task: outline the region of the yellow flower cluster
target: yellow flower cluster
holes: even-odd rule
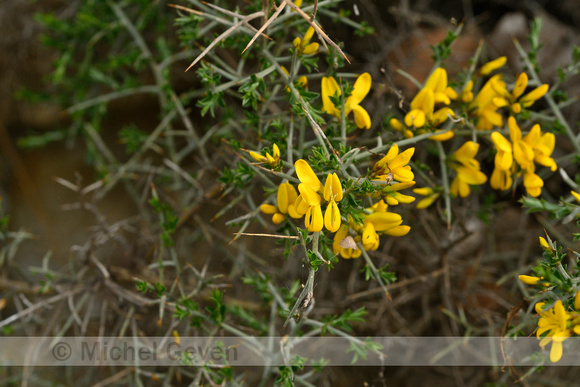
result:
[[[429,77],[424,86],[413,99],[410,104],[410,111],[405,115],[403,123],[394,118],[390,120],[391,127],[396,130],[401,131],[406,138],[410,138],[414,136],[414,131],[420,134],[426,131],[424,130],[415,131],[422,128],[434,129],[447,120],[448,116],[455,116],[453,110],[448,107],[452,99],[458,98],[458,95],[453,89],[447,85],[448,80],[446,70],[442,68],[436,68]],[[453,132],[449,131],[444,133],[430,137],[431,140],[444,141],[453,137]],[[446,105],[435,111],[435,105]]]
[[[350,96],[346,100],[344,104],[344,114],[346,118],[352,110],[354,117],[355,123],[359,129],[369,129],[371,126],[371,120],[368,113],[360,104],[370,90],[372,82],[371,74],[367,73],[363,73],[357,78]],[[340,96],[342,91],[334,77],[323,77],[321,83],[321,90],[323,106],[322,111],[329,114],[333,115],[341,120],[341,110],[336,107],[330,98],[335,95]]]
[[[293,45],[299,54],[304,55],[308,55],[316,53],[319,47],[319,43],[310,42],[312,38],[315,31],[311,25],[307,30],[303,38],[296,37],[293,42]]]
[[[450,193],[455,196],[466,197],[470,194],[470,185],[479,185],[484,184],[487,180],[487,176],[480,171],[480,163],[474,159],[479,149],[479,144],[472,141],[468,141],[461,146],[458,150],[451,155],[451,159],[453,162],[451,166],[456,171],[456,176],[452,182],[450,188]]]
[[[523,137],[519,127],[514,117],[510,116],[508,122],[510,137],[509,141],[501,134],[497,132],[492,133],[491,138],[497,150],[495,158],[495,167],[491,177],[490,183],[493,189],[505,190],[511,188],[513,181],[513,177],[522,174],[524,186],[529,196],[538,197],[544,184],[543,180],[535,173],[535,163],[548,167],[554,172],[557,168],[554,159],[550,157],[554,149],[555,143],[555,136],[551,133],[542,133],[539,124],[534,125],[527,135]]]
[[[408,163],[414,151],[413,147],[399,154],[399,147],[395,144],[390,149],[386,156],[376,163],[371,174],[375,182],[385,186],[370,196],[382,198],[371,207],[359,211],[357,215],[359,220],[355,222],[351,215],[342,218],[338,204],[343,200],[343,188],[337,173],[328,173],[324,185],[307,162],[302,159],[295,162],[296,174],[299,180],[298,191],[288,181],[280,184],[277,191],[277,205],[261,204],[260,211],[271,216],[273,224],[280,224],[289,217],[296,219],[304,218],[304,226],[311,232],[319,232],[324,228],[330,232],[335,232],[333,247],[334,252],[345,258],[358,258],[361,254],[359,246],[368,251],[376,250],[379,246],[379,235],[402,236],[410,232],[410,227],[402,224],[402,216],[387,211],[389,205],[412,202],[415,198],[398,192],[415,184],[414,175]],[[255,153],[252,157],[260,161],[269,158]],[[274,145],[274,150],[279,148]]]
[[[497,111],[503,107],[508,107],[512,113],[517,114],[521,112],[522,108],[528,108],[536,101],[545,95],[550,87],[546,84],[540,85],[525,95],[523,94],[528,84],[528,77],[525,73],[521,73],[517,78],[514,86],[511,92],[507,90],[506,84],[503,80],[502,74],[497,74],[493,76],[486,82],[477,95],[471,102],[469,106],[470,113],[478,118],[476,128],[480,130],[490,130],[494,127],[503,127],[503,116]],[[503,66],[506,62],[506,57],[501,57],[484,65],[480,71],[480,75],[486,75],[495,70]]]
[[[351,220],[346,224],[341,225],[333,240],[333,253],[341,255],[344,259],[357,258],[362,254],[356,243],[360,242],[365,251],[373,251],[379,249],[379,235],[388,235],[397,237],[406,235],[410,231],[410,227],[406,225],[402,225],[403,220],[399,214],[387,212],[388,205],[382,200],[366,210],[371,214],[363,214],[363,224],[356,224]],[[349,235],[349,230],[353,230],[356,234],[354,238]]]
[[[555,363],[561,359],[563,352],[562,342],[575,335],[580,337],[580,291],[576,291],[573,304],[573,310],[566,310],[562,301],[558,299],[551,307],[545,309],[546,303],[541,301],[535,305],[535,309],[539,316],[536,333],[537,337],[540,341],[539,345],[544,349],[549,343],[552,343],[550,351],[550,360]],[[523,275],[518,275],[519,280],[527,285],[548,287],[552,286],[549,282],[545,282],[543,277]],[[539,241],[541,246],[544,251],[554,251],[553,247],[543,237],[539,237]]]
[[[254,151],[247,151],[250,156],[256,161],[261,163],[265,163],[272,167],[277,167],[280,162],[280,151],[277,145],[275,143],[273,146],[272,155],[267,151],[265,156],[264,156]]]

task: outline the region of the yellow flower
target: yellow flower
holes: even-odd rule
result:
[[[363,248],[367,251],[373,251],[378,249],[379,245],[379,237],[374,226],[373,222],[365,222],[361,241],[363,245]]]
[[[278,166],[280,161],[280,151],[277,145],[273,143],[273,150],[272,155],[267,151],[265,156],[264,156],[254,151],[247,151],[252,158],[253,159],[258,162],[265,163],[273,167]]]
[[[551,362],[556,362],[560,360],[562,356],[562,342],[572,335],[571,330],[567,327],[567,323],[571,316],[565,311],[561,300],[558,300],[551,309],[543,310],[544,303],[536,303],[535,310],[540,316],[538,323],[537,338],[541,340],[539,344],[543,349],[548,343],[552,342],[550,353],[550,358]],[[548,335],[541,337],[545,332]]]
[[[293,204],[296,200],[298,195],[294,187],[290,183],[286,182],[279,185],[277,193],[277,206],[272,205],[268,204],[263,204],[259,207],[261,211],[266,214],[272,214],[272,221],[274,224],[278,224],[285,220],[287,214],[289,214],[289,206]]]
[[[343,197],[342,187],[339,179],[336,173],[328,174],[324,187],[308,163],[302,159],[295,162],[296,173],[301,182],[298,187],[300,194],[296,199],[294,205],[289,205],[288,211],[291,216],[298,218],[305,214],[305,227],[312,232],[317,232],[322,230],[323,226],[327,228],[330,232],[334,232],[338,230],[341,224],[340,212],[337,203],[341,201]],[[324,199],[328,204],[323,218],[321,205]],[[322,197],[319,193],[323,193]]]
[[[480,171],[480,164],[475,158],[479,148],[479,144],[469,141],[461,146],[455,153],[451,155],[451,160],[456,161],[450,166],[456,171],[456,177],[452,182],[450,188],[450,193],[455,196],[467,197],[470,192],[470,185],[479,185],[484,184],[487,180],[487,176]]]
[[[523,173],[523,181],[525,189],[530,196],[536,197],[541,194],[541,189],[544,185],[543,181],[535,172],[535,161],[542,165],[548,166],[554,171],[557,167],[555,162],[550,156],[556,143],[552,133],[548,133],[542,134],[539,125],[535,125],[527,136],[523,137],[514,117],[510,115],[508,122],[510,137],[510,142],[497,132],[492,133],[491,138],[495,145],[497,150],[495,158],[495,168],[492,174],[490,182],[492,188],[503,190],[507,189],[513,184],[512,176],[516,172],[515,168],[514,159],[521,169]]]
[[[531,285],[537,285],[541,278],[539,277],[524,275],[519,275],[518,278],[520,281],[526,284]]]
[[[507,57],[503,56],[484,64],[479,71],[479,75],[483,75],[484,76],[488,75],[492,72],[504,66],[507,61]]]
[[[301,39],[298,37],[294,39],[293,44],[299,54],[305,55],[309,55],[315,53],[319,47],[319,43],[310,43],[310,39],[311,40],[315,31],[311,25],[307,30],[303,38]]]
[[[301,182],[306,184],[315,192],[322,192],[323,185],[310,166],[304,159],[300,159],[295,162],[295,167],[296,173],[298,177]]]
[[[399,148],[397,144],[393,144],[385,156],[374,165],[373,170],[373,175],[383,180],[391,181],[394,180],[400,182],[412,181],[415,178],[411,168],[408,164],[416,148],[410,148],[399,154]]]
[[[580,203],[580,194],[574,191],[571,191],[571,193],[575,200]]]
[[[441,142],[446,141],[454,137],[454,132],[450,130],[446,131],[440,130],[435,132],[436,133],[441,132],[441,134],[437,134],[433,136],[429,137],[429,140],[435,141],[439,141]]]
[[[541,189],[544,184],[543,180],[536,174],[530,171],[524,171],[523,180],[524,186],[528,194],[533,197],[538,197],[541,193]]]
[[[532,149],[534,153],[534,161],[543,166],[549,167],[552,172],[557,169],[557,165],[553,158],[550,157],[555,147],[555,137],[553,133],[546,133],[542,134],[539,124],[535,124],[530,131],[523,139]]]
[[[434,129],[447,120],[449,116],[456,117],[453,110],[445,106],[436,111],[433,110],[437,104],[449,105],[452,98],[456,98],[457,94],[454,90],[447,86],[447,74],[445,69],[441,68],[436,68],[426,81],[424,86],[416,95],[410,103],[410,110],[404,117],[404,124],[398,120],[393,118],[390,122],[393,129],[403,132],[404,136],[408,138],[413,137],[414,133],[409,129],[416,129],[426,127],[430,129]],[[436,141],[445,141],[453,137],[453,133],[449,131],[441,135],[434,136],[429,139]]]
[[[397,205],[400,203],[408,204],[416,200],[413,196],[405,195],[399,192],[400,191],[415,185],[415,181],[406,181],[404,182],[387,185],[381,189],[381,193],[384,199],[388,205]]]
[[[456,100],[460,99],[462,102],[467,103],[471,102],[473,99],[473,91],[472,93],[474,81],[473,80],[469,80],[466,84],[463,89],[459,94],[456,92],[452,88],[448,88],[446,92],[450,99],[455,100]]]
[[[522,169],[530,169],[533,165],[533,161],[535,156],[532,147],[525,141],[523,141],[521,131],[514,117],[510,115],[508,122],[511,143],[512,143],[513,156],[516,162],[520,165]]]
[[[392,236],[404,236],[410,231],[410,227],[405,225],[401,225],[402,219],[400,215],[395,213],[387,212],[375,212],[368,215],[363,219],[365,225],[372,222],[374,230],[378,233],[386,234]]]
[[[495,104],[501,107],[505,106],[509,106],[513,113],[517,114],[520,113],[522,108],[526,108],[532,105],[537,100],[544,96],[548,92],[549,87],[546,83],[536,88],[523,96],[522,95],[526,88],[528,83],[528,77],[525,73],[521,73],[518,77],[511,93],[508,93],[507,90],[494,100]]]
[[[546,240],[546,239],[540,236],[539,238],[539,242],[543,250],[547,251],[551,251],[552,249],[550,245]]]
[[[371,125],[371,120],[368,112],[359,105],[370,90],[372,81],[370,73],[362,73],[357,79],[353,87],[351,94],[344,103],[345,117],[352,111],[354,116],[355,123],[359,129],[369,129]],[[323,106],[322,111],[341,119],[341,112],[329,98],[335,95],[341,96],[341,90],[336,80],[332,77],[323,77],[321,83],[321,90]]]
[[[472,114],[478,117],[476,129],[481,130],[490,130],[494,127],[499,127],[503,126],[503,118],[501,114],[497,112],[500,106],[496,105],[495,101],[497,97],[501,97],[504,93],[505,89],[505,84],[502,80],[502,74],[497,74],[489,79],[469,105]]]
[[[305,214],[305,227],[311,232],[318,232],[322,230],[324,222],[321,209],[322,197],[307,184],[302,182],[298,187],[303,201],[307,203],[308,207]]]
[[[494,170],[492,174],[490,184],[492,188],[503,190],[508,189],[512,184],[511,170],[513,162],[513,153],[511,144],[504,136],[497,132],[492,132],[491,138],[497,150],[494,162],[495,166]]]
[[[388,208],[388,204],[383,200],[380,200],[369,208],[366,209],[370,212],[386,212]]]
[[[362,252],[357,246],[354,238],[353,238],[348,235],[349,227],[347,224],[342,224],[339,229],[335,234],[333,241],[333,250],[334,254],[340,254],[343,258],[347,259],[360,257]]]
[[[296,80],[293,82],[297,85],[303,88],[307,89],[308,87],[308,81],[305,75],[301,76]],[[283,66],[281,66],[282,71],[287,75],[289,75],[289,73],[287,69]],[[286,86],[285,90],[286,92],[290,92],[290,88]]]
[[[339,179],[335,172],[332,174],[328,174],[325,184],[324,191],[324,199],[328,202],[328,206],[325,212],[324,219],[325,227],[331,232],[336,232],[341,225],[341,218],[337,203],[341,201],[343,197],[342,187]]]
[[[424,209],[428,207],[435,202],[435,201],[440,195],[440,191],[435,191],[434,189],[428,187],[416,188],[412,191],[417,194],[425,197],[417,203],[416,208],[419,209]]]
[[[402,224],[402,219],[400,215],[395,213],[385,212],[388,206],[385,202],[381,200],[366,210],[373,211],[369,214],[361,214],[363,220],[363,224],[355,224],[351,217],[348,224],[342,224],[334,236],[333,245],[333,250],[335,254],[339,254],[345,258],[356,258],[360,256],[361,252],[356,245],[356,242],[361,242],[363,249],[367,251],[372,251],[378,249],[380,241],[379,236],[383,234],[393,236],[404,236],[410,231],[410,227]],[[358,234],[354,238],[349,236],[349,228]]]

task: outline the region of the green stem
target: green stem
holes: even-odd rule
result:
[[[451,212],[451,204],[449,188],[449,183],[447,170],[446,159],[446,155],[441,142],[437,142],[437,150],[438,148],[440,166],[442,183],[444,190],[444,195],[446,211],[447,228],[450,229],[452,213]]]

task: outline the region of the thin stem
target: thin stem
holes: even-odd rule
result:
[[[451,204],[449,188],[449,183],[447,171],[446,159],[446,155],[443,147],[441,142],[437,142],[437,150],[438,148],[440,166],[442,183],[444,190],[444,195],[446,211],[447,228],[450,229],[452,213],[451,210]]]

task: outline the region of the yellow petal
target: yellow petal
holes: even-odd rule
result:
[[[405,128],[405,126],[398,120],[394,118],[392,118],[389,122],[390,126],[394,129],[398,131],[403,131]]]
[[[413,192],[420,195],[425,196],[431,195],[434,191],[432,188],[428,187],[424,187],[420,188],[417,188],[413,189]]]
[[[550,361],[554,363],[559,361],[561,359],[563,352],[563,347],[561,342],[553,342],[552,345],[550,353]]]
[[[550,251],[551,249],[551,247],[544,237],[539,237],[539,242],[543,250]]]
[[[278,208],[276,206],[269,204],[262,204],[260,207],[260,211],[265,214],[274,214],[278,212]]]
[[[466,165],[469,164],[469,160],[473,159],[477,154],[479,148],[479,144],[472,141],[467,141],[459,148],[454,152],[455,158],[462,163]]]
[[[515,84],[514,88],[512,92],[513,99],[516,100],[522,95],[525,90],[527,86],[528,81],[528,77],[526,73],[521,73],[518,77]]]
[[[330,97],[336,94],[341,95],[340,87],[338,85],[336,81],[333,77],[323,77],[321,81],[321,90],[323,106],[322,111],[340,118],[340,110],[338,110],[330,99]]]
[[[508,119],[508,123],[510,136],[510,139],[512,143],[516,142],[522,139],[521,129],[519,127],[514,117],[511,115]]]
[[[333,174],[328,174],[325,182],[324,191],[324,198],[327,202],[333,200],[337,202],[341,201],[343,197],[342,187],[339,179],[336,173],[331,173]]]
[[[487,75],[493,71],[498,69],[504,66],[507,61],[507,57],[503,56],[492,61],[488,62],[482,66],[479,72],[480,75]]]
[[[494,189],[500,190],[504,190],[509,189],[512,185],[513,181],[511,175],[509,171],[499,169],[496,167],[492,173],[490,180],[490,186]]]
[[[457,175],[461,181],[467,184],[472,185],[479,185],[484,184],[487,180],[487,176],[483,173],[481,171],[465,167],[458,167],[457,170]]]
[[[410,229],[410,226],[405,225],[401,225],[387,230],[384,233],[391,236],[398,237],[403,236],[409,233]]]
[[[248,151],[249,154],[255,161],[260,162],[267,162],[267,158],[258,153],[253,151]]]
[[[526,284],[531,285],[535,285],[539,282],[540,278],[539,277],[523,275],[519,275],[518,278],[520,281]]]
[[[423,110],[419,109],[415,109],[413,110],[412,110],[406,115],[404,120],[406,125],[409,127],[413,127],[420,128],[424,126],[426,121],[425,113]]]
[[[541,192],[541,188],[544,184],[542,179],[534,173],[524,173],[524,177],[523,181],[527,192],[530,196],[535,197],[539,196]]]
[[[348,234],[348,229],[349,229],[348,225],[344,224],[339,227],[339,228],[335,234],[335,235],[333,239],[333,250],[334,254],[338,254],[340,251],[342,247],[341,248],[340,243]]]
[[[371,76],[367,71],[358,77],[353,87],[351,95],[347,100],[347,104],[352,108],[357,105],[363,100],[370,90],[372,82]]]
[[[406,166],[404,167],[400,167],[394,170],[393,171],[393,176],[395,180],[402,182],[410,181],[414,179],[414,175],[412,171],[410,166]]]
[[[447,87],[445,91],[445,93],[450,99],[455,100],[459,98],[459,96],[457,92],[452,88],[451,87]]]
[[[575,199],[576,201],[580,203],[580,194],[574,191],[571,191],[571,193]]]
[[[532,148],[528,144],[523,141],[516,141],[513,145],[513,156],[516,161],[523,169],[527,169],[531,167],[533,163],[534,157],[534,153]]]
[[[301,43],[301,39],[298,37],[296,37],[293,41],[293,46],[297,48],[300,47]]]
[[[272,156],[268,153],[266,153],[267,164],[268,163],[270,165],[275,165],[277,164],[277,160]]]
[[[335,232],[340,228],[341,224],[341,219],[339,209],[335,201],[331,200],[325,212],[324,219],[324,224],[327,230],[331,232]]]
[[[316,205],[314,206],[310,206],[307,211],[305,215],[305,227],[311,232],[318,232],[322,230],[324,223],[323,217],[320,205]]]
[[[396,169],[409,163],[410,160],[414,153],[415,149],[414,147],[413,147],[406,150],[395,157],[388,163],[389,168],[392,170]]]
[[[433,114],[432,121],[431,123],[433,127],[437,127],[438,126],[447,120],[449,116],[454,117],[455,117],[455,114],[452,109],[448,108],[449,107],[444,107],[440,109],[439,109]]]
[[[314,42],[309,44],[305,47],[303,48],[302,52],[304,55],[308,55],[316,53],[319,47],[319,43]]]
[[[503,125],[503,119],[502,115],[498,113],[494,110],[486,109],[488,110],[485,110],[481,113],[484,120],[480,120],[480,122],[483,121],[482,124],[485,124],[485,130],[491,129],[493,127],[502,127]],[[483,128],[481,128],[477,127],[479,128],[477,129],[484,130]]]
[[[294,208],[297,214],[299,214],[299,218],[303,216],[306,212],[309,206],[307,202],[304,199],[302,195],[299,195],[296,200]]]
[[[512,152],[512,148],[511,144],[503,135],[498,132],[494,132],[491,134],[491,138],[493,142],[497,149],[502,151],[511,153]]]
[[[417,209],[423,209],[428,207],[434,203],[434,201],[440,196],[437,192],[437,194],[433,194],[426,197],[418,202],[416,206]]]
[[[300,183],[302,184],[299,184],[298,188],[301,194],[302,199],[310,206],[320,205],[321,202],[322,204],[322,197],[309,186],[304,183]]]
[[[357,105],[352,107],[352,109],[356,126],[360,129],[370,129],[371,125],[371,119],[367,111],[359,105]]]
[[[429,88],[435,93],[440,93],[444,92],[447,87],[447,73],[445,69],[438,67],[432,73],[426,82],[424,88]]]
[[[389,229],[397,226],[402,223],[402,219],[400,215],[395,213],[387,212],[376,212],[371,214],[370,214],[365,217],[365,223],[369,222],[373,224],[377,232],[383,232]]]
[[[362,242],[366,249],[373,246],[377,243],[379,238],[377,234],[373,223],[371,222],[365,222],[364,230],[363,231],[362,238],[361,242]]]
[[[417,199],[415,197],[408,195],[402,194],[398,192],[397,192],[393,195],[399,203],[408,204],[413,202]]]
[[[278,224],[282,223],[285,219],[286,218],[284,214],[280,213],[277,213],[272,216],[272,221],[274,224]]]
[[[545,84],[542,85],[536,88],[521,98],[520,98],[519,102],[526,107],[530,106],[532,103],[544,96],[547,92],[549,88],[549,85]]]
[[[300,219],[304,214],[297,213],[296,206],[294,203],[289,205],[287,210],[289,216],[295,219]]]
[[[310,42],[311,38],[312,38],[315,31],[313,27],[311,25],[307,30],[302,40],[301,44],[302,48],[305,48]]]
[[[306,184],[316,192],[321,191],[323,187],[322,184],[308,163],[304,159],[300,159],[295,162],[296,173],[301,182]]]
[[[285,214],[288,213],[288,207],[290,204],[294,204],[298,196],[296,191],[294,187],[289,183],[287,182],[280,185],[278,189],[277,196],[277,203],[281,213]]]

